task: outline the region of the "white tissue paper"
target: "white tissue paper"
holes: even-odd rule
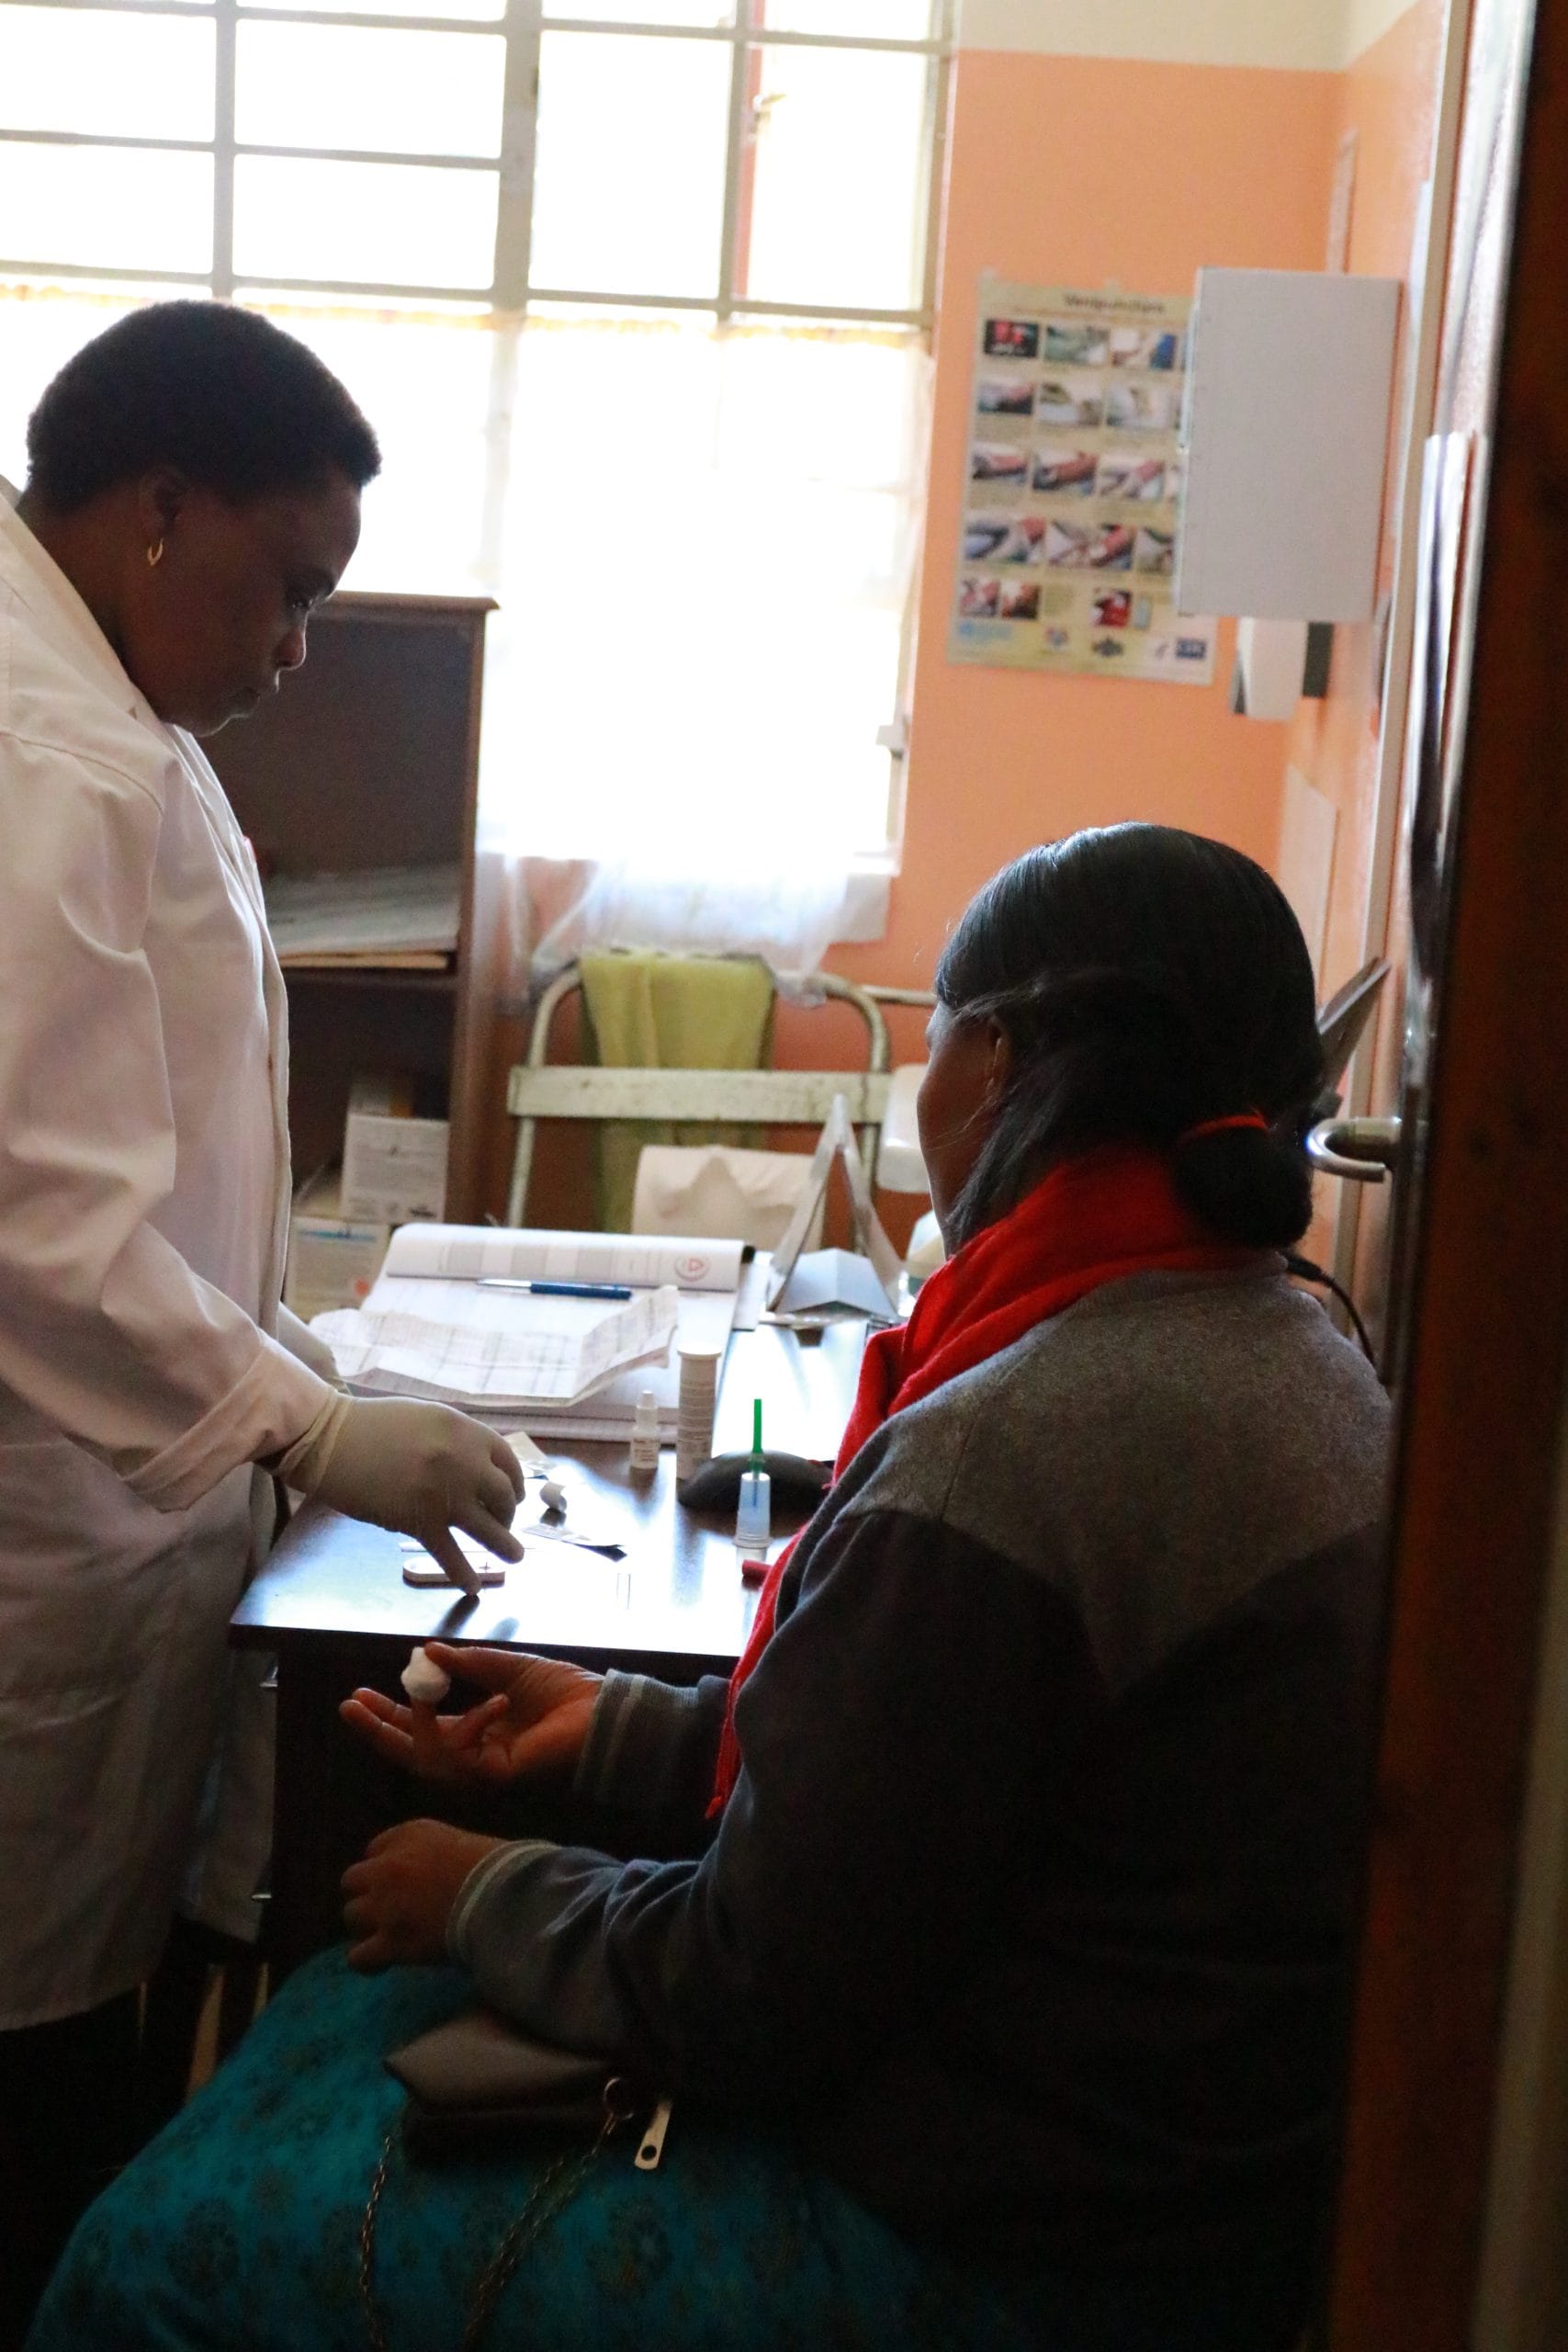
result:
[[[759,1249],[773,1249],[785,1230],[812,1173],[809,1154],[759,1151],[716,1145],[696,1147],[651,1145],[643,1147],[637,1165],[632,1218],[633,1231],[639,1234],[718,1236],[740,1239]],[[815,1247],[821,1233],[820,1209],[806,1246]]]

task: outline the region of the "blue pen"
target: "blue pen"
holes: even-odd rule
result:
[[[601,1300],[629,1300],[634,1295],[631,1286],[618,1284],[491,1277],[480,1277],[477,1286],[547,1295]]]

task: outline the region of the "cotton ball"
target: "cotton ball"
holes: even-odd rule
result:
[[[423,1646],[415,1646],[401,1675],[402,1686],[412,1702],[434,1706],[446,1697],[451,1687],[450,1677],[431,1659]]]

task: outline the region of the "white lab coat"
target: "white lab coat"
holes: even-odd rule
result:
[[[299,1436],[330,1391],[275,1338],[288,1212],[286,1011],[253,857],[209,766],[191,739],[156,718],[69,583],[0,496],[0,2030],[71,2015],[137,1984],[155,1962],[187,1864],[197,1804],[218,1738],[228,1676],[226,1624],[253,1562],[253,1462]]]

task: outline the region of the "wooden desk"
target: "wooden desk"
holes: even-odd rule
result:
[[[511,1646],[684,1682],[730,1671],[750,1627],[756,1589],[743,1582],[730,1521],[696,1517],[675,1502],[673,1451],[663,1450],[652,1478],[633,1479],[625,1444],[570,1443],[550,1453],[569,1493],[568,1522],[626,1547],[618,1563],[552,1541],[527,1544],[527,1520],[539,1510],[534,1481],[516,1525],[526,1556],[475,1602],[448,1587],[416,1589],[402,1582],[403,1552],[398,1535],[311,1504],[298,1515],[232,1617],[231,1641],[277,1655],[277,1754],[268,1956],[280,1976],[340,1933],[338,1880],[373,1831],[392,1819],[454,1809],[381,1763],[338,1720],[337,1704],[360,1682],[394,1693],[412,1645],[434,1637]],[[863,1337],[861,1327],[841,1326],[810,1347],[774,1327],[734,1333],[726,1361],[716,1439],[719,1452],[749,1443],[750,1398],[762,1396],[768,1443],[823,1459],[847,1416]],[[795,1525],[775,1513],[776,1535]]]

